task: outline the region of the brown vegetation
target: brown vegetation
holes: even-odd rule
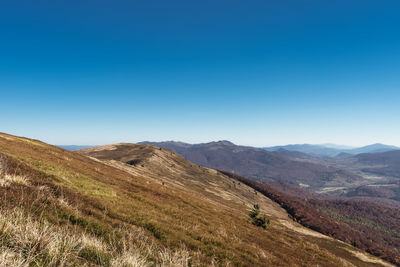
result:
[[[271,187],[225,171],[220,172],[231,177],[255,189],[276,202],[288,212],[296,221],[309,228],[348,243],[400,266],[400,214],[398,210],[380,206],[367,201],[342,200],[319,197],[313,197],[315,194],[285,185],[281,185],[281,190],[288,187],[289,194],[285,194]],[[295,197],[293,191],[297,191],[297,197]]]

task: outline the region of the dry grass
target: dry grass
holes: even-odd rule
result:
[[[36,221],[28,214],[18,209],[12,210],[0,210],[0,243],[3,259],[2,266],[30,266],[34,265],[61,266],[66,266],[78,261],[78,256],[81,250],[94,242],[91,238],[80,235],[64,228],[58,228],[52,227],[47,221]]]
[[[113,228],[110,232],[102,233],[101,227],[94,234],[90,227],[99,227],[87,223],[84,212],[65,195],[58,195],[50,185],[37,184],[33,176],[31,184],[26,176],[20,174],[22,169],[29,174],[29,169],[21,163],[0,154],[0,183],[3,190],[3,199],[0,203],[0,267],[19,266],[150,266],[158,265],[163,266],[188,266],[189,258],[189,253],[185,248],[172,250],[159,244],[157,240],[143,228],[132,225],[124,224]],[[66,217],[73,223],[66,223],[61,221],[61,217]],[[54,214],[58,214],[58,218],[53,218]],[[60,220],[55,225],[54,220]],[[15,166],[20,168],[16,171]],[[48,216],[51,220],[46,219]]]
[[[0,176],[2,176],[7,173],[8,173],[8,160],[6,156],[2,154],[0,154]],[[0,136],[1,138],[1,134]]]
[[[7,239],[0,239],[0,261],[17,266],[35,265],[44,266],[66,266],[70,265],[83,266],[294,266],[342,266],[344,262],[354,262],[356,266],[364,266],[351,253],[342,249],[343,244],[328,240],[327,248],[309,246],[312,242],[318,242],[319,238],[309,236],[311,242],[305,242],[301,234],[280,224],[279,219],[288,219],[287,214],[276,204],[242,184],[235,184],[229,178],[214,171],[199,167],[170,152],[151,147],[142,151],[144,165],[118,167],[45,144],[38,145],[27,142],[0,134],[0,152],[7,155],[9,162],[0,165],[8,165],[6,173],[29,178],[26,184],[11,183],[7,187],[0,187],[0,215],[5,226]],[[259,202],[262,211],[271,217],[271,226],[267,232],[250,224],[248,217],[249,206]],[[22,232],[31,232],[24,237]]]
[[[19,208],[9,210],[0,210],[0,266],[75,266],[80,265],[84,266],[92,264],[103,266],[151,266],[156,263],[165,266],[188,266],[189,258],[189,252],[183,249],[179,251],[172,251],[166,248],[158,248],[150,238],[146,234],[142,229],[118,229],[113,237],[122,236],[122,238],[108,242],[98,237],[83,232],[79,229],[75,228],[55,226],[44,220],[38,220]]]
[[[10,174],[8,168],[9,170],[8,162],[5,156],[1,155],[0,156],[0,186],[2,187],[6,187],[11,185],[12,184],[18,184],[27,185],[28,183],[28,179],[24,176],[19,175],[15,174]]]
[[[17,184],[26,185],[28,184],[28,180],[26,177],[22,176],[6,174],[5,174],[1,176],[0,177],[0,186],[5,187],[9,186],[12,184]]]

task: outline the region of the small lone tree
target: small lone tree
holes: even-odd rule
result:
[[[249,214],[250,217],[254,219],[255,218],[258,216],[260,211],[259,210],[259,206],[258,204],[254,204],[253,207],[253,208]]]
[[[252,209],[249,214],[252,220],[252,224],[262,228],[267,229],[267,227],[270,223],[269,217],[268,219],[265,214],[261,215],[260,214],[260,209],[258,204],[254,204]]]

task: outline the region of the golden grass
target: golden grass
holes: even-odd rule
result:
[[[83,249],[99,242],[92,237],[76,233],[70,229],[51,226],[47,221],[37,221],[21,210],[17,209],[11,210],[0,210],[0,223],[1,227],[0,236],[2,242],[0,242],[3,259],[3,266],[29,266],[36,265],[59,266],[68,266],[73,264],[79,262],[79,253]]]
[[[17,175],[3,174],[5,175],[0,176],[0,186],[5,187],[9,186],[12,184],[19,184],[26,185],[28,184],[28,180],[26,177]]]
[[[106,241],[100,238],[86,233],[77,228],[54,226],[44,219],[38,220],[34,218],[28,213],[18,208],[10,210],[0,210],[0,266],[86,266],[92,264],[104,266],[151,266],[155,263],[165,266],[188,266],[189,254],[186,250],[174,251],[164,248],[158,248],[142,229],[117,229],[115,236],[121,235],[124,237],[118,240]]]

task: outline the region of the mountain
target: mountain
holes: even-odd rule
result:
[[[297,151],[292,151],[281,148],[275,151],[274,152],[289,158],[295,159],[310,160],[317,160],[315,156],[313,156],[310,154],[304,153]]]
[[[391,151],[396,150],[400,150],[400,148],[395,146],[386,145],[377,143],[378,144],[374,144],[362,147],[349,150],[348,154],[349,153],[353,154],[370,153],[378,153]]]
[[[291,145],[280,146],[268,147],[262,148],[268,151],[278,151],[282,149],[290,151],[295,151],[304,153],[316,156],[320,156],[331,157],[335,156],[341,152],[341,150],[335,148],[327,147],[323,145],[300,144],[295,144]]]
[[[191,145],[187,144],[181,145],[174,142],[154,142],[153,145],[170,149],[180,154],[189,160],[202,166],[236,173],[254,180],[263,182],[276,181],[280,181],[295,185],[304,186],[316,191],[321,190],[326,187],[337,188],[352,186],[356,185],[363,180],[361,177],[347,171],[321,164],[291,159],[276,152],[272,152],[257,148],[242,146],[238,146],[228,141],[220,141],[208,143]],[[144,142],[148,144],[151,142]]]
[[[326,157],[335,157],[340,155],[347,154],[354,155],[364,153],[376,153],[390,151],[395,150],[399,150],[400,148],[393,146],[381,144],[377,143],[378,144],[374,144],[362,147],[356,148],[349,148],[345,146],[334,145],[330,144],[322,145],[300,144],[289,145],[281,146],[268,147],[262,148],[269,151],[278,151],[282,149],[284,150],[301,152],[315,156]]]
[[[152,145],[153,145],[171,150],[177,153],[182,155],[182,153],[183,153],[193,145],[187,143],[175,141],[158,142],[154,142],[144,141],[145,142],[140,142],[137,144]],[[221,141],[221,142],[230,143],[229,141]]]
[[[373,153],[365,153],[354,155],[342,154],[334,158],[314,159],[312,160],[314,161],[350,171],[366,178],[371,181],[370,184],[379,183],[387,183],[394,179],[400,179],[400,150],[390,150],[392,151]]]
[[[217,171],[198,166],[169,150],[148,145],[116,144],[72,152],[35,140],[0,133],[0,194],[2,198],[0,205],[0,257],[2,266],[213,266],[378,266],[390,266],[389,264],[358,249],[304,227],[292,220],[284,209],[267,197],[250,187]],[[253,204],[258,204],[262,213],[270,219],[267,230],[252,224],[249,214]]]
[[[80,149],[89,148],[94,146],[82,145],[56,145],[59,147],[70,151],[74,151]]]
[[[394,150],[386,152],[378,153],[365,153],[357,155],[354,158],[358,164],[363,165],[362,170],[369,173],[396,178],[400,178],[400,150]]]

